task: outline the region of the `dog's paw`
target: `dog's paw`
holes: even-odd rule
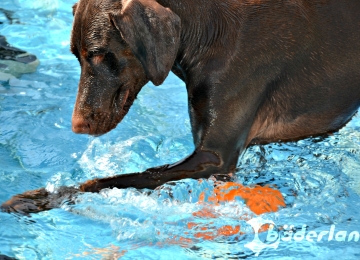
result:
[[[61,187],[53,193],[49,192],[44,188],[39,189],[25,192],[14,196],[9,200],[3,203],[0,208],[4,212],[11,213],[15,213],[23,215],[28,215],[31,213],[36,213],[60,207],[64,202],[73,202],[75,195],[80,191],[76,188],[72,187]]]

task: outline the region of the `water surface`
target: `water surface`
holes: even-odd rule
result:
[[[241,197],[217,203],[208,199],[215,195],[213,180],[185,180],[148,192],[126,189],[105,190],[98,194],[84,194],[79,196],[75,205],[64,205],[60,208],[26,217],[0,213],[0,253],[22,259],[246,259],[338,259],[360,259],[360,241],[356,241],[356,232],[360,232],[360,174],[360,117],[358,113],[345,127],[335,134],[325,138],[310,138],[303,141],[250,147],[245,153],[238,164],[237,182],[247,186],[267,184],[280,191],[287,207],[280,207],[278,211],[256,215]],[[5,35],[10,43],[37,55],[41,63],[36,72],[8,81],[0,81],[0,203],[23,191],[44,187],[53,190],[62,185],[74,185],[92,178],[139,171],[158,165],[175,162],[192,152],[193,146],[187,109],[187,98],[184,84],[171,73],[163,86],[146,85],[125,118],[115,130],[99,138],[71,133],[71,115],[75,100],[80,69],[77,61],[69,51],[69,38],[72,20],[71,7],[74,1],[49,1],[1,0],[0,7],[14,11],[15,23],[11,24],[0,14],[0,34]],[[281,236],[274,239],[269,232],[259,232],[258,248],[250,247],[256,237],[251,225],[270,224],[275,223],[276,234]],[[306,239],[310,231],[318,236],[311,242]],[[291,239],[284,232],[293,231]],[[305,237],[301,237],[304,224]],[[350,233],[354,235],[349,242]]]

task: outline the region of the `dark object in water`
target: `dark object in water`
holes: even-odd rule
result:
[[[16,258],[5,256],[7,255],[1,255],[0,253],[0,260],[18,260]]]
[[[4,14],[6,18],[10,23],[10,24],[17,23],[18,23],[18,21],[15,17],[14,19],[14,12],[9,10],[3,9],[5,8],[0,8],[0,12]],[[0,23],[1,25],[1,21]]]
[[[11,24],[13,24],[16,20],[13,16],[14,12],[12,11],[1,8],[0,7],[0,12],[4,14],[7,19],[10,23]],[[2,24],[1,21],[0,24]]]
[[[9,44],[4,36],[0,35],[0,80],[7,80],[13,76],[18,77],[22,74],[34,72],[39,64],[39,61],[36,56],[18,48],[14,47]]]

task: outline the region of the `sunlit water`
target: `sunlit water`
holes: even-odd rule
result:
[[[217,204],[206,200],[213,194],[213,180],[183,180],[151,192],[143,192],[132,189],[118,190],[105,190],[98,194],[84,194],[79,196],[75,205],[64,204],[61,208],[25,217],[0,213],[0,253],[20,259],[247,259],[351,259],[360,259],[360,243],[355,234],[360,231],[360,117],[358,113],[343,129],[329,137],[309,139],[297,142],[250,147],[239,161],[237,182],[249,186],[255,184],[271,184],[281,191],[287,206],[274,213],[255,215],[241,199]],[[62,185],[75,185],[88,179],[138,171],[154,166],[177,161],[192,152],[193,146],[187,110],[187,101],[184,83],[171,74],[162,86],[156,87],[150,84],[144,87],[129,113],[117,128],[105,136],[98,138],[72,134],[71,129],[71,116],[76,94],[80,68],[76,60],[69,52],[69,37],[72,20],[71,7],[74,1],[46,0],[29,1],[21,0],[1,0],[0,7],[14,11],[18,22],[10,25],[0,13],[0,35],[5,35],[10,43],[37,55],[41,62],[37,72],[6,82],[0,82],[0,203],[14,195],[44,186],[51,190]],[[272,240],[270,232],[260,232],[257,250],[250,246],[255,237],[250,219],[265,223],[273,222],[280,236]],[[318,234],[312,243],[306,239],[310,232]],[[293,230],[293,237],[286,239],[285,232]],[[303,225],[307,226],[305,236],[301,238]],[[225,227],[231,227],[229,232],[224,232]],[[199,200],[202,193],[205,201]]]

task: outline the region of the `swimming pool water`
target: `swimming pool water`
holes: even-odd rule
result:
[[[214,191],[213,180],[185,180],[166,185],[154,191],[138,191],[134,189],[120,189],[105,190],[98,194],[81,194],[74,205],[64,204],[61,208],[24,217],[0,212],[0,253],[20,259],[243,259],[338,259],[360,259],[360,243],[355,234],[360,231],[360,117],[359,112],[347,125],[338,132],[326,138],[310,138],[302,141],[251,147],[243,155],[238,164],[237,182],[247,186],[255,184],[271,185],[281,192],[287,205],[276,212],[255,215],[242,198],[214,204],[210,199]],[[6,36],[9,42],[38,56],[40,65],[35,73],[23,75],[19,78],[0,82],[0,203],[16,194],[41,187],[53,190],[62,185],[71,186],[92,178],[139,171],[158,165],[175,162],[190,153],[193,147],[187,110],[187,98],[184,84],[171,73],[162,86],[146,85],[125,118],[116,129],[99,138],[71,133],[71,115],[76,95],[80,69],[77,61],[69,51],[69,38],[72,20],[71,7],[75,1],[62,0],[1,0],[0,8],[13,11],[17,22],[11,24],[0,13],[0,35]],[[251,246],[255,236],[251,223],[263,223],[275,223],[276,233],[260,232],[257,248]],[[311,242],[306,239],[310,232],[317,233],[317,238]],[[292,229],[293,239],[286,239],[286,232]],[[271,234],[280,235],[272,240]],[[302,238],[303,224],[306,228]]]

